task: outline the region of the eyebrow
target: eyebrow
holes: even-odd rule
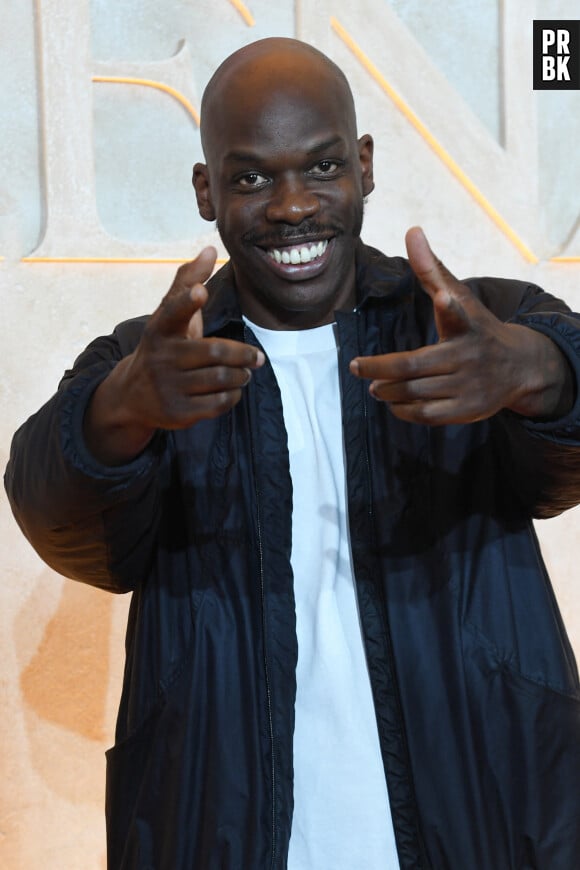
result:
[[[332,138],[310,148],[307,153],[310,154],[317,154],[328,149],[333,147],[337,145],[345,145],[345,140],[340,136],[336,136]]]
[[[255,152],[235,151],[230,151],[225,156],[225,161],[232,161],[250,164],[259,162],[267,155],[261,155]],[[306,154],[314,156],[329,149],[338,145],[345,145],[344,137],[336,136],[322,142],[318,143],[307,149]]]

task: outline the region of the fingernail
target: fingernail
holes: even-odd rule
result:
[[[358,375],[359,373],[359,365],[358,360],[354,359],[350,362],[350,370],[354,375]]]
[[[256,366],[260,366],[264,364],[265,360],[265,356],[263,352],[259,350],[258,349],[256,356]]]

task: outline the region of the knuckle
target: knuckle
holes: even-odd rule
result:
[[[226,409],[229,405],[231,397],[229,391],[222,391],[214,394],[214,401],[215,407],[218,413],[220,413]]]
[[[174,280],[169,293],[175,288],[179,290],[184,288],[188,274],[188,263],[184,263],[177,268]]]
[[[424,369],[424,362],[421,356],[420,357],[412,353],[401,359],[398,373],[401,378],[410,379],[415,378],[421,375]]]
[[[207,416],[210,417],[216,417],[226,412],[238,402],[241,397],[241,389],[237,389],[233,390],[221,391],[213,395],[211,405],[209,406]]]
[[[213,372],[214,382],[217,389],[221,391],[231,386],[233,381],[233,374],[231,370],[224,366],[216,366]]]
[[[219,404],[222,410],[225,410],[234,405],[241,397],[241,388],[237,388],[232,390],[224,391],[218,394],[219,396]]]
[[[223,351],[221,345],[219,341],[214,339],[206,339],[205,344],[208,361],[213,364],[214,364],[222,360]]]
[[[158,398],[157,398],[159,413],[161,418],[166,421],[178,421],[185,410],[183,403],[176,400],[176,398],[171,394],[165,391],[157,391]]]
[[[141,346],[151,343],[155,338],[157,334],[156,325],[156,321],[153,317],[149,317],[144,327],[140,343]],[[158,308],[162,310],[166,300],[163,300]]]
[[[417,403],[414,409],[417,415],[419,422],[432,425],[438,422],[439,418],[439,413],[437,409],[437,403],[424,402],[422,403]]]

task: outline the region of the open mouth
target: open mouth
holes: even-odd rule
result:
[[[280,248],[271,248],[267,250],[268,256],[278,264],[285,264],[297,265],[306,264],[321,258],[324,254],[328,246],[328,240],[321,240],[321,241]]]

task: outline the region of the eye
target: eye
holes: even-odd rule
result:
[[[341,165],[337,161],[329,160],[321,160],[310,170],[310,174],[320,177],[331,176],[335,174]]]
[[[240,187],[248,189],[249,188],[256,188],[261,186],[269,180],[264,176],[256,172],[249,172],[237,177],[236,182]]]

